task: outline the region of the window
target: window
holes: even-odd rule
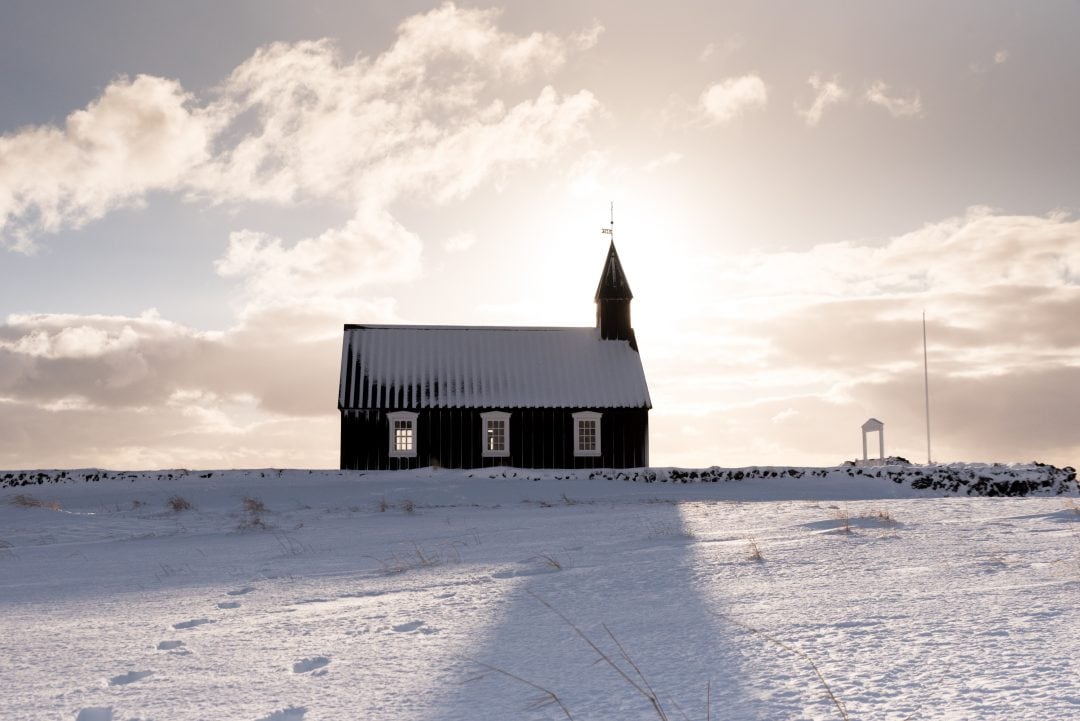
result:
[[[577,448],[581,453],[597,451],[596,426],[596,420],[578,420],[578,441]]]
[[[509,413],[497,411],[481,413],[482,451],[482,457],[509,457]]]
[[[399,420],[394,422],[394,452],[403,453],[414,451],[414,432],[413,421],[407,420]]]
[[[574,427],[574,455],[579,457],[586,456],[601,456],[600,433],[601,413],[589,411],[582,411],[572,414]]]
[[[412,412],[399,411],[388,413],[389,425],[389,457],[417,457],[416,442],[417,414]]]

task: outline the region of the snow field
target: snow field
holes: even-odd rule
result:
[[[643,484],[597,479],[469,477],[468,472],[426,470],[406,473],[236,472],[0,489],[0,671],[7,682],[0,713],[5,719],[314,721],[324,719],[565,719],[565,712],[521,678],[555,693],[575,719],[657,719],[656,709],[577,635],[579,630],[638,683],[615,641],[633,661],[670,718],[705,719],[708,686],[712,719],[841,719],[811,661],[852,719],[1073,719],[1080,715],[1080,512],[1076,497],[942,498],[876,478],[768,479],[716,484]],[[190,501],[190,511],[169,510],[174,495]],[[46,505],[12,502],[19,495]]]

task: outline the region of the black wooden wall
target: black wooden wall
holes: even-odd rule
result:
[[[648,408],[626,409],[425,409],[418,411],[416,426],[417,455],[413,458],[390,457],[388,410],[341,410],[341,469],[404,469],[433,465],[451,468],[473,468],[489,466],[509,466],[523,468],[622,468],[641,467],[647,464]],[[483,457],[481,441],[481,413],[489,410],[509,411],[509,457]],[[574,431],[572,414],[582,410],[600,411],[601,456],[577,457],[573,454]]]

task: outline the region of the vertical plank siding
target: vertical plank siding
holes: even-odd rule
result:
[[[648,408],[597,409],[593,408],[458,409],[423,409],[418,412],[416,424],[416,456],[409,458],[391,457],[389,451],[390,428],[387,410],[341,410],[341,468],[372,470],[383,469],[396,470],[433,465],[451,468],[475,468],[495,466],[509,466],[525,468],[627,468],[647,466]],[[508,443],[509,455],[505,457],[484,457],[482,451],[481,413],[490,410],[510,410]],[[573,452],[574,431],[572,414],[582,410],[599,410],[602,414],[600,433],[601,454],[597,456],[575,456]]]

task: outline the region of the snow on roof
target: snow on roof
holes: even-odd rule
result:
[[[420,408],[629,408],[652,407],[639,353],[626,341],[601,340],[595,327],[555,328],[345,325],[339,393],[339,408],[413,409]]]

